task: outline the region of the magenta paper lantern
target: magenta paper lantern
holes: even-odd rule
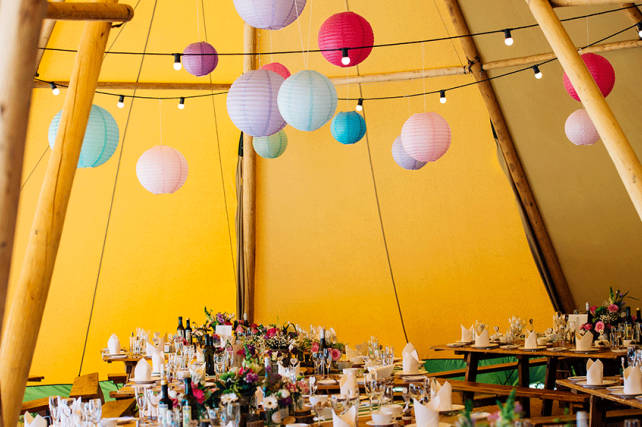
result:
[[[567,118],[565,125],[565,132],[569,140],[576,145],[594,145],[600,138],[600,137],[587,112],[585,109],[578,109]]]
[[[407,154],[403,147],[401,140],[401,136],[398,136],[394,141],[392,145],[392,156],[396,163],[401,167],[407,170],[419,170],[428,163],[426,162],[422,162],[414,159]]]
[[[142,154],[137,163],[136,168],[137,177],[144,188],[154,194],[166,194],[173,193],[180,189],[186,181],[188,173],[188,166],[185,158],[179,151],[167,146],[159,145],[151,148]]]
[[[199,42],[191,44],[185,48],[182,58],[182,63],[187,72],[195,76],[203,76],[212,72],[216,67],[218,63],[218,56],[214,47],[205,42]]]
[[[227,107],[229,116],[235,126],[245,133],[254,137],[260,137],[269,136],[279,131],[285,127],[286,123],[279,110],[277,102],[279,90],[284,81],[283,77],[273,71],[265,70],[255,70],[243,73],[232,85],[227,96]]]
[[[607,97],[613,89],[615,80],[615,73],[613,67],[607,59],[599,55],[592,53],[588,53],[581,55],[581,57],[604,97]],[[563,83],[566,90],[576,101],[581,101],[570,81],[565,71],[564,73],[563,78]]]
[[[318,36],[318,40],[319,50],[332,49],[355,48],[363,46],[367,47],[356,49],[348,49],[347,54],[351,61],[347,64],[342,63],[343,53],[341,50],[322,51],[323,56],[332,64],[342,67],[354,66],[364,61],[371,53],[374,42],[374,36],[372,28],[366,19],[353,12],[342,12],[334,15],[327,19],[321,26]]]
[[[435,112],[425,112],[423,113],[417,113],[410,117],[403,125],[401,135],[401,142],[406,153],[411,157],[422,162],[435,161],[444,155],[450,146],[451,138],[451,131],[449,126],[445,119]]]
[[[287,79],[291,74],[289,70],[283,65],[277,62],[272,63],[266,64],[260,67],[259,69],[272,71],[280,75],[285,79]]]
[[[233,0],[237,12],[246,23],[255,28],[271,30],[278,30],[283,28],[295,21],[304,9],[306,4],[306,0]]]

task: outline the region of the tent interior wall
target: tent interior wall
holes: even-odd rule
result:
[[[401,313],[408,338],[424,357],[437,357],[428,347],[458,338],[460,323],[469,327],[476,319],[505,330],[512,315],[533,319],[540,333],[550,326],[553,309],[529,250],[512,189],[499,164],[490,121],[478,89],[473,85],[447,92],[448,102],[442,105],[437,94],[363,103],[368,130],[366,138],[349,147],[334,141],[328,124],[313,133],[286,128],[289,144],[284,155],[271,161],[257,157],[255,321],[266,323],[291,321],[306,326],[320,324],[334,327],[340,339],[356,345],[376,333],[381,341],[400,350],[405,343]],[[102,378],[122,367],[103,363],[99,353],[113,332],[124,342],[135,328],[173,332],[179,315],[204,323],[203,308],[234,312],[236,294],[235,179],[239,132],[227,115],[225,94],[187,99],[184,110],[176,108],[179,101],[155,99],[204,94],[198,91],[138,91],[134,93],[151,99],[126,99],[125,109],[116,108],[118,97],[97,93],[93,103],[107,109],[118,122],[121,138],[115,155],[100,168],[78,169],[32,368],[50,384],[69,383],[78,373],[99,372]],[[536,81],[530,71],[499,78],[492,83],[576,303],[601,303],[609,285],[639,294],[642,271],[642,225],[602,144],[577,148],[566,139],[563,120],[580,105],[563,90],[561,66],[555,61],[542,67],[544,78]],[[107,50],[179,53],[190,43],[206,39],[220,52],[243,51],[243,23],[230,1],[122,0],[135,8],[135,19],[111,32]],[[259,52],[317,49],[317,30],[330,15],[349,9],[369,19],[378,44],[455,36],[444,2],[412,0],[309,0],[299,20],[281,31],[259,31]],[[457,39],[375,49],[358,68],[341,69],[328,63],[319,52],[258,56],[259,65],[279,61],[294,72],[307,68],[331,77],[463,66],[468,62]],[[23,179],[8,298],[11,302],[49,155],[47,133],[52,118],[62,107],[65,90],[57,98],[47,89],[34,89],[23,171]],[[233,82],[242,72],[242,56],[221,56],[213,74],[198,78],[172,68],[172,57],[106,54],[100,81],[199,82]],[[452,131],[452,145],[444,157],[418,171],[404,171],[392,159],[390,148],[410,114],[433,110],[447,119]],[[603,53],[616,69],[616,85],[608,100],[638,155],[642,157],[642,122],[635,118],[642,89],[633,83],[642,62],[639,48]],[[186,184],[173,195],[155,196],[143,188],[136,177],[136,162],[143,152],[160,143],[181,151],[190,166]],[[524,0],[459,1],[472,33],[535,23]],[[379,97],[437,91],[475,81],[470,74],[411,81],[336,86],[340,98]],[[483,62],[552,51],[538,27],[513,32],[514,46],[504,46],[502,33],[474,37]],[[564,23],[577,46],[593,42],[632,25],[623,11]],[[46,51],[39,69],[40,79],[68,81],[75,54]],[[58,22],[48,47],[76,49],[83,23]],[[610,6],[558,9],[560,17],[576,16],[614,8]],[[337,111],[354,111],[355,101],[339,101]],[[607,41],[638,38],[632,29]],[[111,94],[133,95],[134,90],[120,90]],[[490,71],[494,76],[513,69]]]

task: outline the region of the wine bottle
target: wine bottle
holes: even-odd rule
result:
[[[208,333],[205,337],[205,345],[203,349],[204,358],[204,362],[206,366],[206,374],[211,375],[215,375],[214,358],[214,352],[212,344],[212,338]]]
[[[164,365],[161,365],[161,397],[157,406],[159,424],[162,426],[166,424],[167,414],[168,412],[173,410],[173,405],[172,401],[169,397],[168,388],[168,382],[165,374],[165,370]]]
[[[263,389],[263,394],[264,396],[268,396],[268,376],[271,371],[271,360],[270,356],[265,356],[264,359],[264,363],[265,379],[263,383],[264,384]]]
[[[185,333],[184,337],[187,342],[187,345],[191,345],[192,341],[192,329],[190,323],[190,319],[188,318],[186,318],[186,322]]]
[[[636,343],[640,344],[642,337],[640,336],[642,332],[642,322],[640,308],[636,308],[636,317],[634,327],[634,332]]]
[[[184,335],[185,329],[182,323],[182,317],[179,316],[178,319],[179,319],[179,323],[177,329],[177,336],[182,337],[180,338],[185,338],[185,333]]]
[[[626,310],[626,314],[623,321],[624,325],[625,336],[624,339],[627,340],[632,340],[633,338],[633,320],[631,314],[631,309],[627,305]]]
[[[324,352],[322,351],[326,348],[325,335],[325,328],[322,328],[319,339],[319,352]]]
[[[590,306],[589,302],[586,302],[586,307],[585,314],[589,314],[590,310]]]
[[[184,382],[185,392],[183,398],[181,402],[182,410],[183,423],[183,427],[189,427],[191,421],[196,421],[198,424],[199,418],[198,402],[192,392],[191,377],[188,373],[184,378]]]

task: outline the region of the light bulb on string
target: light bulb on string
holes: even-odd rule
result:
[[[124,106],[124,96],[122,95],[120,95],[117,104],[118,108],[123,108]]]
[[[512,46],[514,41],[511,35],[511,30],[509,29],[505,29],[504,31],[505,37],[505,41],[504,41],[507,46]]]
[[[448,101],[447,100],[445,93],[445,90],[440,90],[440,101],[443,105],[444,104]]]
[[[341,61],[343,65],[349,65],[351,61],[348,54],[348,50],[347,48],[343,48],[341,49],[342,53],[342,59]]]
[[[543,75],[542,74],[542,73],[537,65],[536,65],[532,67],[535,75],[536,80],[537,79],[541,79]]]
[[[642,39],[642,21],[636,24],[636,27],[638,31],[639,37],[641,37]]]
[[[59,90],[54,82],[50,82],[50,86],[52,90],[53,95],[56,96],[60,94],[60,90]]]
[[[356,111],[362,111],[363,109],[363,99],[359,97],[358,102],[356,107]]]
[[[173,66],[176,71],[181,70],[182,66],[180,56],[181,55],[177,53],[175,54],[174,55],[174,64]]]
[[[184,97],[180,97],[179,104],[178,103],[178,108],[182,110],[183,109],[185,108],[185,99]]]

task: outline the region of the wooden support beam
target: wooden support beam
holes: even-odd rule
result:
[[[630,19],[632,23],[632,24],[636,24],[640,22],[642,22],[642,13],[634,3],[625,3],[621,6],[626,7],[628,8],[624,10],[624,11]]]
[[[532,226],[534,235],[537,240],[557,291],[564,312],[572,312],[576,307],[552,243],[521,163],[491,84],[487,79],[487,74],[481,67],[478,52],[472,37],[460,38],[467,59],[474,62],[471,68],[472,74],[479,83],[477,86],[479,89],[498,137],[499,144],[506,161],[508,169],[524,207],[527,216]],[[458,35],[469,35],[470,32],[457,0],[444,0]]]
[[[53,20],[88,21],[109,22],[128,22],[134,17],[134,10],[130,5],[124,4],[116,4],[100,2],[92,3],[73,3],[49,2],[46,18]]]
[[[590,6],[612,4],[622,4],[622,0],[550,0],[550,4],[554,7],[580,6]]]
[[[46,48],[54,28],[57,21],[53,20],[45,20],[42,25],[42,27],[40,35],[40,39],[38,45],[39,49],[38,50],[35,71],[37,73],[40,64],[45,51],[44,48]],[[66,0],[49,0],[52,2],[63,2]]]
[[[71,83],[64,104],[59,129],[46,172],[34,219],[20,276],[16,285],[15,295],[10,308],[0,351],[0,371],[2,412],[5,426],[16,426],[46,302],[74,177],[99,75],[111,23],[86,23],[72,73]],[[24,69],[15,63],[10,65],[17,70],[33,70],[39,29],[33,39],[33,61]],[[29,73],[27,87],[31,85],[31,73]],[[2,2],[2,6],[18,2]],[[23,3],[33,4],[32,0]],[[118,0],[105,0],[113,3]],[[20,17],[23,21],[29,17]]]
[[[641,219],[642,219],[642,166],[621,127],[587,68],[576,50],[568,34],[550,4],[547,0],[526,0],[535,18],[554,51],[577,93],[599,134]]]

